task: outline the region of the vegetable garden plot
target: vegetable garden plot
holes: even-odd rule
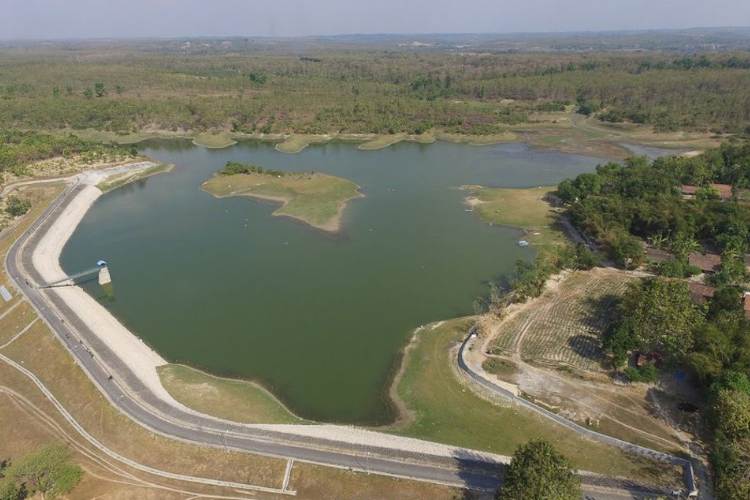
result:
[[[603,359],[602,335],[611,320],[618,300],[624,292],[628,284],[638,278],[622,272],[597,269],[596,270],[569,274],[555,289],[547,291],[539,298],[531,301],[520,311],[501,325],[492,346],[493,353],[507,355],[519,354],[523,359],[550,365],[568,365],[587,370],[598,370]]]

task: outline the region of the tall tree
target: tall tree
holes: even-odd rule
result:
[[[7,480],[24,486],[33,493],[38,492],[44,497],[52,498],[69,493],[80,481],[83,474],[82,468],[72,461],[72,454],[65,444],[53,444],[36,451],[10,466],[7,471]]]
[[[528,443],[520,446],[515,452],[504,478],[504,485],[497,491],[496,500],[580,500],[582,495],[580,483],[580,478],[569,460],[558,452],[549,442],[542,440],[533,440]]]
[[[623,298],[622,309],[624,318],[623,322],[646,349],[679,359],[686,355],[693,344],[693,330],[704,322],[705,311],[692,303],[690,292],[687,283],[655,277],[646,279],[640,283],[632,285]]]

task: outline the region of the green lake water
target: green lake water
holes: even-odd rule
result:
[[[517,259],[533,259],[533,250],[518,247],[519,231],[486,225],[466,210],[459,184],[478,184],[497,187],[526,187],[552,184],[593,168],[604,160],[533,149],[518,143],[484,147],[439,142],[428,145],[406,143],[375,151],[360,151],[354,145],[337,143],[313,146],[298,154],[280,154],[269,144],[246,141],[225,149],[205,149],[180,140],[143,143],[142,152],[157,160],[177,164],[175,171],[117,189],[101,197],[88,213],[63,251],[62,263],[67,272],[87,268],[101,258],[110,264],[116,299],[108,300],[95,282],[84,287],[139,337],[170,361],[185,363],[213,373],[260,381],[300,416],[323,421],[381,424],[393,418],[385,390],[399,354],[416,326],[471,313],[474,299],[487,293],[487,280],[505,280]],[[352,201],[345,210],[342,233],[334,237],[288,218],[270,217],[275,205],[242,198],[215,199],[198,188],[229,160],[248,162],[267,168],[294,171],[317,171],[342,177],[358,183],[366,197]]]

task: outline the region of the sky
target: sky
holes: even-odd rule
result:
[[[592,31],[730,26],[750,26],[750,0],[0,0],[0,39],[121,38],[144,37],[251,36],[294,36],[366,33],[496,33],[566,31]]]

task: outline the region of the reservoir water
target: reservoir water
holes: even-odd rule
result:
[[[534,250],[517,246],[518,230],[487,225],[465,210],[460,184],[478,184],[496,187],[525,187],[550,185],[593,168],[605,160],[532,149],[517,143],[485,147],[440,142],[428,145],[406,143],[375,151],[359,151],[355,145],[335,143],[310,147],[298,154],[280,154],[268,143],[244,142],[225,149],[205,149],[180,140],[142,143],[142,152],[157,160],[176,164],[175,171],[120,188],[101,197],[86,216],[63,251],[62,263],[67,272],[85,268],[102,258],[110,264],[116,299],[108,300],[96,284],[86,285],[86,289],[137,335],[169,361],[184,363],[212,373],[260,381],[300,416],[323,421],[383,424],[394,418],[385,392],[399,353],[416,327],[433,321],[471,314],[474,299],[487,293],[487,281],[509,277],[517,259],[533,259]],[[345,211],[342,232],[334,237],[291,219],[269,216],[276,206],[246,198],[215,199],[198,188],[229,160],[248,162],[268,169],[323,172],[355,181],[367,197],[352,201]]]

